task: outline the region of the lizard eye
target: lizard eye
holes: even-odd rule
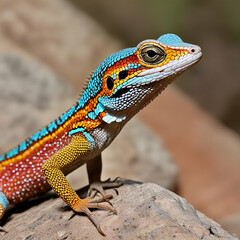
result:
[[[161,62],[165,59],[165,53],[163,49],[158,46],[152,45],[147,45],[143,46],[140,52],[140,56],[143,61],[148,64],[153,65],[157,64]]]
[[[109,76],[107,79],[106,83],[108,90],[112,90],[114,86],[114,82],[113,78]]]

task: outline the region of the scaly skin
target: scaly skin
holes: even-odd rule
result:
[[[201,50],[198,46],[182,42],[180,38],[173,34],[165,34],[157,40],[147,40],[140,43],[137,47],[122,50],[104,60],[93,74],[86,89],[80,99],[70,110],[12,150],[0,157],[0,220],[9,203],[16,204],[43,193],[53,188],[62,199],[76,212],[85,212],[100,232],[104,235],[97,221],[90,212],[88,208],[100,208],[115,211],[112,206],[101,204],[112,196],[105,196],[103,187],[120,186],[119,182],[100,182],[101,168],[101,153],[113,140],[128,121],[141,109],[153,99],[171,82],[181,73],[201,59]],[[86,163],[90,185],[89,197],[81,200],[66,180],[65,175]],[[92,200],[98,191],[103,197],[98,200]]]

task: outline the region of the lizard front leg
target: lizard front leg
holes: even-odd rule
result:
[[[78,160],[78,158],[89,150],[89,146],[88,142],[84,136],[76,135],[72,137],[71,142],[65,147],[59,151],[45,162],[42,168],[43,173],[46,177],[49,184],[66,203],[76,212],[81,213],[81,212],[85,213],[94,224],[98,230],[101,234],[105,235],[101,229],[99,224],[92,214],[89,208],[97,208],[110,210],[116,213],[115,209],[110,206],[103,205],[101,202],[105,201],[107,197],[97,200],[92,200],[91,198],[81,199],[70,185],[67,180],[64,174],[63,175],[63,170],[67,168],[76,161]]]
[[[113,188],[118,187],[122,185],[121,179],[119,178],[117,178],[112,181],[109,180],[111,179],[107,179],[107,180],[102,182],[101,179],[102,165],[102,161],[101,154],[99,155],[87,162],[87,169],[90,187],[89,186],[88,196],[91,198],[95,197],[98,192],[104,197],[107,197],[106,192],[105,194],[104,188]]]

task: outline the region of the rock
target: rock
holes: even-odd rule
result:
[[[238,238],[229,234],[224,230],[215,222],[193,208],[186,200],[167,190],[155,184],[145,183],[138,183],[128,180],[125,184],[118,189],[119,195],[115,196],[112,202],[118,212],[118,216],[106,211],[94,211],[93,214],[98,220],[107,237],[101,236],[87,217],[83,215],[77,215],[71,219],[72,212],[60,198],[51,197],[50,199],[43,201],[38,200],[38,204],[32,200],[28,203],[22,204],[11,210],[8,214],[12,216],[11,221],[7,221],[4,227],[9,233],[2,233],[1,239],[7,240],[18,239],[91,239],[182,239],[202,239],[206,240],[211,239],[227,239],[236,240]],[[115,193],[110,188],[107,193]],[[86,194],[86,188],[84,193]]]

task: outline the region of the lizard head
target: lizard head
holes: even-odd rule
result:
[[[115,122],[120,122],[126,119],[128,120],[153,99],[171,82],[181,73],[186,70],[195,63],[199,61],[202,55],[200,47],[191,44],[185,43],[177,36],[173,34],[166,34],[155,40],[146,40],[138,44],[137,47],[125,49],[110,56],[102,62],[91,78],[88,87],[88,91],[85,91],[82,98],[91,98],[92,101],[95,101],[95,108],[101,109],[94,112],[98,115],[100,111],[104,112],[103,120],[108,123]]]

